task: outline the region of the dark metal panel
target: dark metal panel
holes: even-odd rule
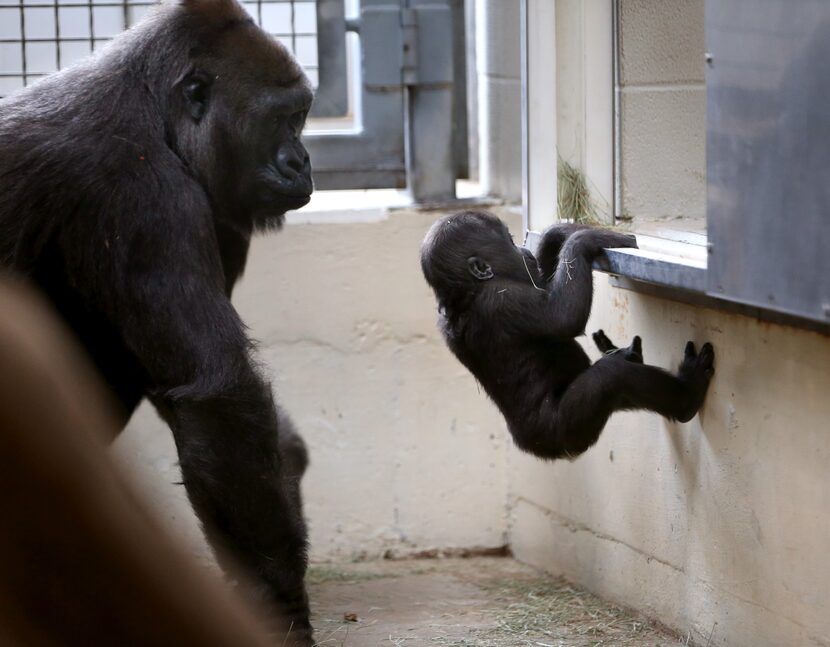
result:
[[[381,169],[359,170],[314,171],[315,190],[334,190],[362,188],[393,188],[402,189],[406,187],[406,174],[402,167],[398,170],[385,170]]]
[[[706,34],[710,63],[707,73],[707,132],[708,234],[711,245],[707,282],[710,295],[821,321],[830,321],[830,112],[827,103],[830,92],[830,3],[825,0],[708,0],[706,6]]]
[[[467,69],[468,64],[467,39],[467,30],[464,0],[450,0],[450,6],[452,13],[453,35],[453,76],[455,80],[453,88],[453,154],[455,165],[456,177],[465,178],[470,177],[469,144]]]
[[[348,76],[346,46],[346,28],[344,0],[316,0],[318,64],[318,85],[310,117],[341,117],[349,114],[348,89]]]
[[[401,23],[401,7],[396,3],[383,6],[367,7],[362,10],[360,27],[362,59],[363,83],[371,89],[399,88],[402,82],[401,73],[403,62],[403,37]]]
[[[311,158],[316,189],[370,188],[401,187],[401,177],[405,178],[404,103],[404,89],[401,82],[401,64],[402,50],[401,39],[400,0],[363,0],[357,25],[360,41],[361,56],[360,111],[360,122],[356,130],[343,132],[306,132],[303,139]]]
[[[404,24],[414,26],[414,39],[410,41],[409,51],[415,54],[411,67],[404,67],[404,81],[407,86],[406,107],[406,163],[408,187],[414,199],[419,202],[438,202],[455,199],[455,164],[453,156],[453,16],[447,0],[409,0],[409,9],[404,12]]]

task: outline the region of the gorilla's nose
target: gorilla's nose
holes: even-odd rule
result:
[[[292,181],[296,180],[298,176],[305,173],[309,164],[309,157],[305,150],[300,151],[296,147],[290,146],[282,146],[278,151],[276,158],[276,166],[280,174]]]

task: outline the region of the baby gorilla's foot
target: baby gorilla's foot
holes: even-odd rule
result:
[[[710,380],[714,374],[714,351],[711,343],[706,343],[701,347],[700,352],[696,352],[693,341],[689,341],[686,346],[684,357],[678,371],[678,377],[689,385],[689,401],[685,410],[678,420],[684,422],[691,420],[703,404]]]
[[[703,379],[708,382],[714,374],[714,351],[712,345],[708,342],[703,345],[699,353],[695,349],[694,343],[690,341],[686,343],[684,359],[679,368],[679,377],[691,381]]]
[[[606,335],[602,329],[591,335],[598,349],[604,354],[608,356],[613,355],[618,356],[622,359],[632,362],[641,364],[643,363],[642,346],[641,337],[635,336],[632,342],[628,347],[621,349],[614,345]]]

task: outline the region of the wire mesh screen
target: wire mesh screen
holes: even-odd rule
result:
[[[143,0],[0,0],[0,96],[5,96],[45,75],[68,66],[99,48],[118,33],[136,23],[156,2]],[[256,22],[283,43],[295,54],[316,88],[318,81],[316,5],[314,0],[257,0],[242,3]]]

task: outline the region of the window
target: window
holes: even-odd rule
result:
[[[556,214],[623,226],[638,234],[641,250],[609,253],[609,271],[638,281],[687,291],[706,298],[708,305],[745,304],[755,315],[762,309],[830,325],[830,116],[824,105],[830,93],[830,4],[821,0],[662,0],[584,0],[523,0],[524,36],[525,209],[527,229],[538,230],[550,223]],[[605,124],[612,122],[610,141]]]
[[[0,96],[5,96],[47,74],[68,66],[99,48],[118,33],[136,23],[157,2],[145,0],[0,0]],[[242,2],[255,21],[282,42],[295,54],[316,87],[318,78],[316,4],[314,0],[257,0]]]

